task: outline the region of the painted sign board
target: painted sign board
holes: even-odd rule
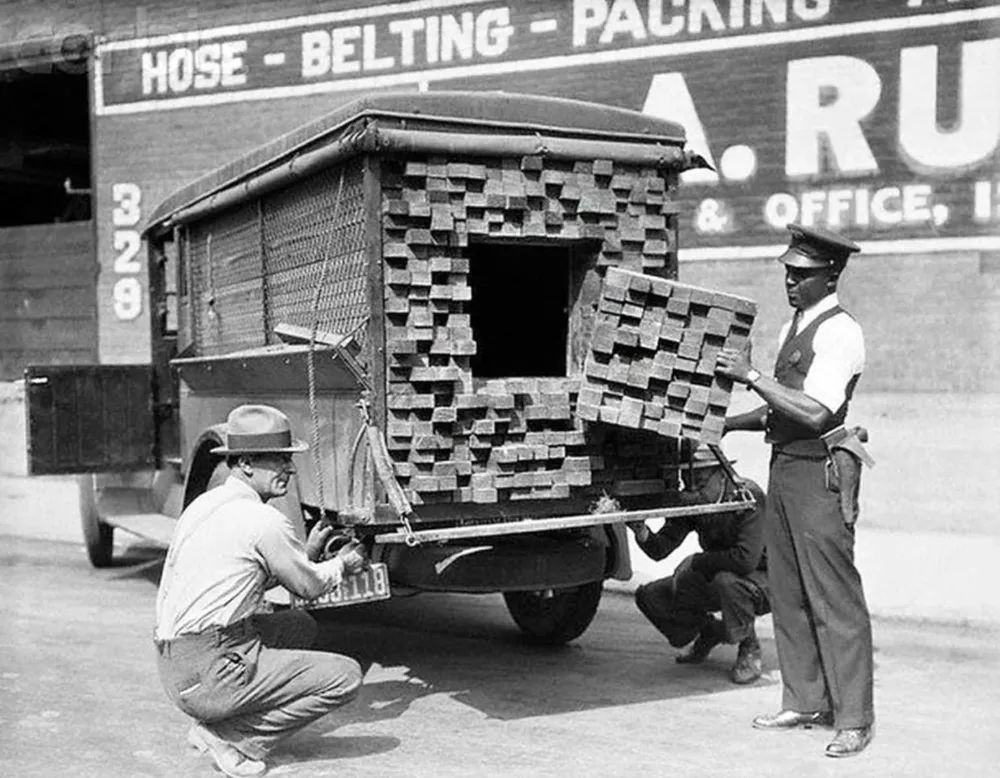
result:
[[[536,92],[624,106],[671,118],[686,126],[690,145],[711,161],[717,171],[686,174],[681,260],[769,256],[784,242],[787,221],[831,226],[862,242],[868,254],[1000,249],[1000,1],[953,0],[572,0],[499,3],[488,0],[416,0],[219,27],[152,38],[109,41],[97,46],[94,82],[98,159],[99,243],[103,273],[100,287],[112,314],[101,328],[120,354],[124,339],[145,331],[143,268],[135,259],[135,231],[145,212],[171,190],[266,138],[265,130],[286,131],[361,91],[376,89],[495,89]],[[212,115],[227,129],[212,141],[213,154],[180,164],[196,133],[213,124]],[[138,132],[155,133],[156,152],[143,156],[143,142],[122,155],[122,141]],[[262,138],[239,124],[251,122]]]

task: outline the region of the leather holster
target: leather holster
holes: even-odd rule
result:
[[[853,528],[859,516],[859,499],[861,470],[862,464],[873,467],[874,461],[862,445],[868,438],[867,430],[860,427],[847,428],[839,427],[821,437],[827,449],[826,477],[827,489],[838,494],[841,513],[846,526]]]

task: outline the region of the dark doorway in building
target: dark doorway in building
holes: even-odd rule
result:
[[[64,51],[51,61],[20,60],[16,57],[0,66],[0,185],[0,199],[5,205],[0,211],[0,227],[83,221],[91,219],[91,152],[86,51],[68,53]]]
[[[564,246],[500,244],[471,244],[468,249],[470,260],[469,282],[472,289],[470,308],[472,328],[478,351],[471,360],[472,373],[477,378],[527,377],[563,377],[567,375],[570,296],[571,249]]]

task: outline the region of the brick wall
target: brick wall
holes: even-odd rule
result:
[[[996,343],[1000,327],[1000,264],[974,252],[917,256],[881,256],[853,258],[841,279],[840,294],[842,303],[864,326],[868,356],[867,367],[858,391],[1000,392],[1000,352]],[[782,267],[772,260],[681,263],[679,280],[757,299],[760,305],[753,338],[755,363],[770,368],[774,364],[779,326],[791,316],[784,296]]]

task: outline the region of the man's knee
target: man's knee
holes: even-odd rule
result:
[[[283,648],[307,650],[311,648],[315,642],[318,630],[316,620],[305,610],[289,609],[269,614],[259,614],[255,618],[263,643],[272,648]]]
[[[668,609],[673,599],[673,581],[671,576],[640,585],[636,590],[634,597],[637,606],[641,612],[648,616],[652,613],[659,613]]]
[[[344,705],[354,700],[358,695],[363,679],[363,672],[358,662],[349,657],[338,655],[328,655],[332,661],[329,662],[328,683],[321,696],[333,707]]]
[[[711,586],[715,594],[722,600],[730,599],[742,589],[742,581],[739,576],[729,571],[720,571],[711,579]]]

